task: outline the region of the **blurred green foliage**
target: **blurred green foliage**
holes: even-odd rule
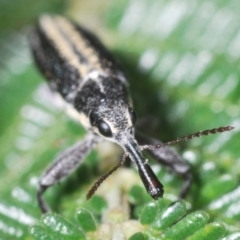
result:
[[[156,0],[86,1],[41,1],[37,2],[25,0],[18,1],[2,0],[0,6],[0,164],[0,239],[108,239],[110,233],[119,233],[119,228],[126,239],[222,239],[226,240],[240,239],[239,221],[240,215],[240,190],[239,186],[240,162],[239,134],[240,118],[239,78],[240,34],[240,6],[238,0],[220,1],[195,0],[177,1]],[[69,179],[47,191],[45,197],[55,212],[60,213],[41,216],[35,197],[38,177],[55,156],[82,137],[85,132],[83,128],[71,120],[54,104],[54,100],[48,95],[44,81],[33,66],[27,41],[28,29],[42,12],[66,14],[98,34],[104,43],[110,48],[126,70],[135,107],[142,122],[147,122],[149,126],[140,128],[146,134],[167,141],[200,130],[231,124],[237,128],[231,132],[198,139],[176,146],[191,167],[194,180],[186,201],[175,201],[183,183],[182,179],[151,161],[153,167],[165,188],[165,198],[153,202],[144,190],[135,170],[119,170],[104,183],[102,187],[109,186],[109,192],[115,191],[114,196],[124,196],[124,201],[114,202],[120,208],[112,209],[112,203],[100,189],[91,201],[85,201],[86,193],[95,180],[115,164],[114,159],[120,157],[118,153],[105,154],[103,150],[93,151],[87,158],[84,163]]]

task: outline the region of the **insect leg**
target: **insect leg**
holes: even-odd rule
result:
[[[46,190],[48,188],[54,184],[58,182],[69,175],[80,165],[84,158],[99,140],[94,134],[89,133],[84,139],[68,149],[59,155],[53,163],[53,164],[48,167],[41,177],[39,183],[39,188],[37,193],[37,197],[38,203],[43,213],[49,212],[49,208],[42,195]]]
[[[154,150],[146,150],[149,155],[153,157],[156,161],[163,165],[168,167],[169,169],[177,174],[182,177],[185,181],[185,182],[179,194],[179,198],[184,198],[188,192],[189,189],[192,181],[192,174],[191,174],[189,165],[185,162],[183,160],[180,156],[172,147],[166,146],[165,147],[156,149]],[[155,145],[162,144],[162,142],[158,140],[151,138],[146,137],[141,134],[137,131],[135,135],[137,140],[140,145],[146,144],[147,145]]]

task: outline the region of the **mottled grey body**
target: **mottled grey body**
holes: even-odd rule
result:
[[[42,74],[48,79],[50,87],[54,93],[64,101],[68,107],[68,112],[84,126],[89,132],[83,140],[64,152],[56,158],[55,162],[49,166],[40,179],[40,184],[38,192],[38,201],[41,209],[44,213],[48,211],[48,207],[42,196],[46,189],[71,173],[83,160],[86,154],[102,139],[106,139],[117,143],[125,150],[125,156],[129,156],[137,169],[144,185],[148,193],[155,199],[163,196],[163,186],[157,178],[141,153],[142,148],[138,144],[135,138],[134,131],[134,124],[136,120],[136,115],[129,100],[126,77],[121,68],[97,38],[89,32],[66,19],[59,16],[53,16],[43,15],[39,20],[37,27],[32,32],[30,41],[33,54],[37,65]],[[159,162],[164,164],[182,176],[187,180],[185,185],[180,195],[184,196],[189,188],[191,180],[191,175],[188,167],[181,159],[178,154],[169,147],[166,147],[161,149],[157,149],[153,155]],[[139,135],[140,141],[145,144],[153,142],[151,140]],[[160,144],[161,142],[154,140],[154,143]]]

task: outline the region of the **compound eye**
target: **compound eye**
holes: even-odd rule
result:
[[[112,135],[111,129],[110,129],[109,125],[105,122],[100,120],[98,123],[98,129],[101,134],[106,137],[111,137]]]
[[[132,109],[130,109],[130,116],[133,126],[135,124],[137,120],[137,116],[136,112]]]

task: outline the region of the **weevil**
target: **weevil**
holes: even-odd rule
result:
[[[166,166],[184,179],[185,182],[179,195],[181,198],[185,196],[191,184],[192,176],[189,167],[174,149],[168,146],[172,143],[193,138],[193,137],[231,130],[233,128],[228,126],[196,133],[165,144],[162,144],[159,140],[148,138],[135,131],[136,115],[132,105],[128,92],[128,84],[126,76],[120,65],[115,60],[110,53],[94,35],[84,28],[61,16],[53,15],[44,15],[40,17],[37,25],[31,32],[30,43],[36,65],[48,81],[50,88],[55,95],[64,102],[68,113],[84,126],[88,132],[84,139],[79,142],[56,157],[55,161],[49,166],[40,178],[37,194],[37,199],[42,212],[47,212],[50,210],[43,197],[43,193],[51,186],[71,174],[83,161],[86,155],[93,149],[95,145],[104,140],[108,140],[116,143],[122,147],[125,153],[120,163],[108,173],[98,180],[89,192],[88,197],[89,199],[97,188],[105,178],[123,164],[123,163],[128,156],[136,168],[146,190],[154,200],[163,197],[164,189],[162,184],[159,180],[142,154],[142,150],[146,149],[153,158],[160,163]]]

